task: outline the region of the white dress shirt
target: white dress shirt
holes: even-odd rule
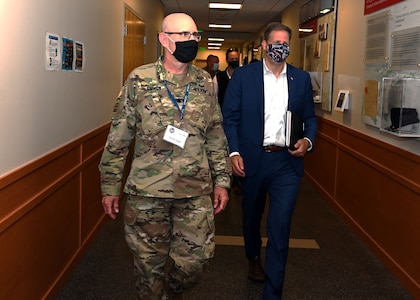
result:
[[[218,99],[218,92],[219,90],[217,77],[216,74],[213,78],[214,91],[217,99]],[[228,71],[228,69],[227,69],[223,72],[226,72],[227,75],[230,81],[231,77]]]
[[[287,63],[278,77],[275,76],[267,67],[263,59],[264,100],[264,134],[263,145],[272,145],[285,146],[285,131],[286,113],[288,106],[288,96],[287,67]]]

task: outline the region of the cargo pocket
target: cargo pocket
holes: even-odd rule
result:
[[[211,204],[206,207],[207,224],[208,223],[207,237],[204,246],[205,247],[204,252],[206,259],[212,258],[214,256],[215,246],[215,226],[214,211],[212,205],[213,204]]]
[[[137,216],[137,211],[131,204],[130,206],[130,201],[128,200],[125,205],[123,216],[124,221],[125,225],[127,225],[131,226],[135,224]]]

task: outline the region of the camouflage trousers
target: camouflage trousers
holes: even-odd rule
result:
[[[171,292],[180,293],[196,284],[200,279],[204,265],[209,258],[213,257],[215,244],[214,239],[215,229],[212,202],[210,195],[181,199],[168,199],[129,195],[127,201],[124,212],[125,236],[127,243],[133,254],[137,293],[139,299],[169,299],[168,293],[164,286],[169,286]]]

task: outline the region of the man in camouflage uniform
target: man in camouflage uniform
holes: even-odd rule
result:
[[[155,63],[138,67],[131,72],[117,99],[112,116],[112,123],[100,164],[102,195],[102,203],[105,211],[114,220],[119,212],[119,197],[125,161],[131,141],[135,140],[134,155],[124,191],[128,196],[124,214],[126,240],[133,253],[139,299],[169,299],[168,293],[181,293],[198,282],[204,265],[214,252],[214,216],[227,206],[231,172],[227,150],[227,142],[222,126],[222,116],[214,94],[212,80],[207,72],[190,64],[197,54],[199,36],[195,22],[191,17],[181,12],[166,16],[158,39],[165,49],[165,55]],[[164,270],[169,258],[174,262],[167,276]],[[170,291],[164,289],[168,284]],[[213,203],[210,196],[213,192]]]

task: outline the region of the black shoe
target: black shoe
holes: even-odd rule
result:
[[[265,277],[264,270],[261,263],[261,259],[262,258],[258,257],[255,259],[249,259],[249,268],[248,277],[253,281],[258,283],[262,283],[265,281]]]

